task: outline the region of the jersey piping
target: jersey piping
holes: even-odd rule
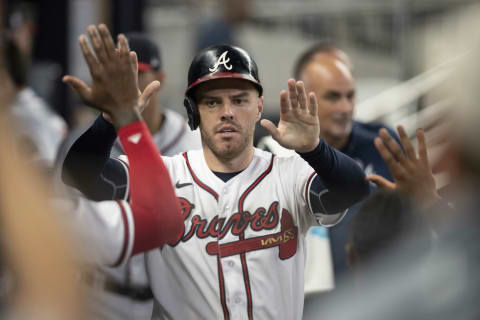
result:
[[[244,252],[240,254],[241,260],[245,286],[246,291],[247,295],[247,307],[249,320],[253,320],[253,308],[252,304],[253,302],[250,283],[249,279],[248,268],[246,258],[246,253]],[[275,155],[272,153],[270,165],[245,191],[242,195],[239,200],[238,207],[239,211],[243,216],[243,204],[246,198],[251,191],[271,172],[273,165]],[[239,236],[239,240],[244,240],[244,230]]]
[[[193,179],[198,186],[206,191],[212,195],[216,200],[218,203],[218,194],[211,188],[202,182],[195,174],[192,168],[191,167],[187,153],[186,152],[182,154],[185,159],[188,169]]]

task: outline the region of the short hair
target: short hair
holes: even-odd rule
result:
[[[323,41],[315,44],[310,47],[301,54],[297,60],[294,66],[293,74],[295,79],[299,79],[302,71],[305,67],[313,58],[316,54],[321,53],[329,53],[336,50],[341,50],[335,46],[331,43],[327,41]]]
[[[380,191],[365,201],[351,222],[349,233],[349,240],[355,255],[355,263],[362,264],[370,261],[378,255],[393,247],[402,243],[406,240],[409,235],[416,234],[428,234],[429,230],[427,223],[416,211],[410,198],[397,192],[392,192]]]

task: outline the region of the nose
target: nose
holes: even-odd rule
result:
[[[338,111],[344,113],[352,113],[354,104],[352,100],[351,100],[347,97],[342,97],[338,104]]]
[[[233,109],[231,103],[229,102],[225,102],[223,105],[221,116],[221,119],[224,120],[232,120],[234,117]]]

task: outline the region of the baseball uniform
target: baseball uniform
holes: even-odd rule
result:
[[[143,253],[131,258],[116,268],[105,267],[99,266],[95,272],[89,276],[93,277],[102,289],[89,291],[88,303],[92,318],[119,320],[124,319],[150,319],[153,306],[153,298],[146,273]],[[191,149],[198,149],[202,147],[198,130],[191,131],[183,117],[178,113],[169,109],[164,109],[164,118],[161,129],[152,135],[153,140],[162,155],[170,156]],[[119,139],[117,137],[111,152],[111,156],[117,156],[125,154]],[[105,125],[112,131],[114,135],[114,129],[109,125]]]
[[[154,319],[233,319],[237,317],[254,319],[300,319],[303,307],[303,282],[305,251],[305,235],[309,227],[316,224],[333,225],[344,215],[345,211],[326,214],[326,208],[341,208],[321,201],[330,194],[325,188],[310,193],[315,181],[322,183],[313,169],[298,155],[287,157],[275,157],[271,153],[255,149],[255,155],[248,168],[226,182],[218,178],[207,166],[201,150],[192,151],[173,157],[162,157],[176,186],[176,191],[185,221],[185,233],[175,244],[151,251],[146,254],[147,271],[155,298]],[[342,178],[353,185],[365,183],[363,174],[352,160],[348,159],[351,171]],[[330,158],[321,164],[330,167],[331,162],[347,158],[329,147]],[[334,177],[340,177],[345,168],[342,164],[330,169]],[[126,159],[120,160],[109,159],[106,166],[123,170],[121,166],[114,166],[116,162],[126,163]],[[365,196],[364,189],[356,192],[350,190],[346,191],[345,198],[352,196]],[[115,174],[128,178],[125,172]]]
[[[195,150],[163,159],[174,185],[184,221],[184,231],[176,240],[161,248],[153,249],[146,253],[146,267],[155,300],[153,319],[301,319],[303,309],[305,248],[305,235],[311,225],[331,226],[340,220],[348,207],[359,201],[368,194],[368,184],[362,171],[354,161],[321,141],[311,152],[285,157],[277,156],[252,147],[253,157],[245,169],[234,173],[221,173],[210,170],[205,159],[203,150]],[[119,197],[118,186],[124,189],[123,195],[128,194],[129,176],[125,166],[129,165],[126,158],[115,159],[107,158],[116,136],[106,134],[92,137],[90,128],[72,147],[64,163],[64,170],[76,176],[69,183],[92,196]],[[195,85],[212,79],[235,78],[249,81],[262,95],[257,66],[245,50],[231,46],[220,45],[205,49],[195,57],[189,70],[189,83],[184,102],[189,118],[189,125],[194,130],[201,122],[194,95]],[[146,187],[149,192],[163,193],[164,190]],[[86,164],[87,157],[94,162]]]

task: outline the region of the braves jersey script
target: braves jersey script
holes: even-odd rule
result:
[[[310,166],[297,155],[289,157],[277,157],[268,152],[255,149],[253,159],[246,169],[226,182],[217,177],[208,167],[201,150],[192,151],[172,157],[162,157],[176,187],[176,192],[185,222],[184,235],[173,245],[150,251],[146,255],[146,265],[155,299],[153,319],[301,319],[304,298],[305,236],[310,226],[319,224],[329,226],[339,221],[346,212],[327,215],[317,209],[321,197],[312,198],[309,189],[316,174]]]

